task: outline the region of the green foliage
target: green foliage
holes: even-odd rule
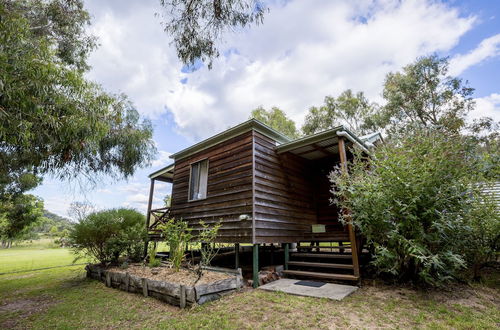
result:
[[[121,208],[97,212],[93,213],[74,226],[69,236],[69,242],[77,258],[84,256],[98,261],[102,263],[115,262],[121,257],[136,261],[141,259],[146,236],[144,215],[134,210]]]
[[[198,222],[202,228],[198,235],[197,240],[203,243],[200,250],[201,255],[201,259],[200,264],[203,266],[210,266],[211,262],[218,252],[220,248],[215,242],[216,237],[217,239],[218,232],[221,226],[221,221],[211,226],[203,221]]]
[[[244,28],[254,23],[257,24],[262,23],[265,9],[261,0],[218,0],[214,1],[200,0],[182,1],[184,0],[160,0],[161,5],[165,8],[166,12],[165,17],[167,21],[164,23],[165,31],[173,37],[173,43],[177,51],[179,59],[186,65],[193,65],[198,59],[208,63],[208,67],[211,68],[213,59],[218,57],[219,53],[217,43],[222,34],[227,31]]]
[[[172,196],[169,194],[165,196],[163,200],[165,207],[169,207],[171,206],[171,202]]]
[[[89,54],[95,47],[95,40],[88,33],[89,14],[85,11],[81,0],[68,1],[54,0],[42,1],[32,0],[0,1],[0,69],[0,164],[0,194],[29,190],[24,187],[28,182],[33,187],[40,182],[38,176],[52,174],[59,178],[70,179],[82,175],[93,181],[101,175],[109,175],[115,178],[131,176],[137,167],[147,164],[151,159],[154,149],[152,141],[152,127],[150,121],[140,120],[138,113],[124,95],[112,95],[107,93],[98,85],[85,79],[85,72],[88,68],[86,61]]]
[[[52,227],[56,227],[57,230],[61,232],[72,228],[74,224],[70,219],[60,216],[51,212],[47,210],[43,210],[43,220],[38,223],[36,227],[33,228],[33,231],[37,233],[49,233]]]
[[[27,238],[31,232],[31,228],[43,219],[43,201],[39,198],[35,196],[27,194],[16,194],[14,195],[3,196],[0,200],[0,238],[3,246],[10,247],[13,240]]]
[[[284,112],[278,108],[274,107],[268,111],[261,107],[258,108],[253,110],[250,117],[258,120],[266,124],[281,133],[290,138],[298,138],[299,134],[294,121],[288,118]]]
[[[170,219],[164,224],[157,227],[162,232],[162,236],[169,248],[169,260],[172,264],[174,269],[179,272],[180,267],[186,256],[185,251],[185,247],[190,241],[193,237],[191,233],[192,229],[189,227],[188,222],[181,220]]]
[[[472,97],[473,89],[464,84],[461,79],[448,77],[448,68],[449,64],[447,58],[440,58],[436,55],[418,58],[414,63],[403,68],[403,72],[390,73],[386,76],[383,95],[387,103],[381,110],[379,118],[379,125],[386,128],[390,134],[404,134],[412,129],[433,128],[440,128],[457,133],[465,124],[465,117],[474,105]]]
[[[157,250],[156,241],[155,243],[149,246],[148,249],[148,266],[151,267],[157,267],[161,266],[161,259],[157,258],[156,259]]]
[[[485,179],[480,169],[480,158],[476,157],[475,145],[466,138],[437,131],[427,130],[400,138],[396,143],[389,143],[378,148],[369,160],[358,154],[349,166],[350,176],[335,170],[330,177],[333,187],[334,200],[343,207],[352,210],[352,221],[373,249],[373,264],[380,273],[389,274],[402,281],[439,285],[456,277],[465,266],[487,259],[493,250],[498,249],[498,213],[494,212],[481,193],[481,184]],[[351,221],[347,216],[340,215],[343,222]],[[468,254],[474,249],[473,255]]]
[[[366,134],[374,131],[377,127],[375,123],[377,105],[371,102],[365,97],[363,92],[359,92],[355,94],[349,89],[341,93],[337,98],[330,96],[325,97],[324,105],[317,107],[311,107],[308,114],[306,116],[304,125],[302,127],[302,134],[309,135],[333,128],[340,125],[344,125],[353,132],[357,134]]]

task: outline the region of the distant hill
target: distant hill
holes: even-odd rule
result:
[[[63,217],[53,213],[47,210],[44,210],[44,219],[33,228],[33,232],[38,233],[46,233],[48,234],[53,227],[56,227],[59,232],[63,232],[65,230],[70,230],[74,226],[75,222],[74,222],[68,218]]]

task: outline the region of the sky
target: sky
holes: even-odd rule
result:
[[[84,3],[93,18],[89,31],[98,37],[100,46],[88,59],[92,67],[87,78],[101,84],[108,92],[122,92],[128,95],[142,116],[151,120],[154,126],[154,138],[158,151],[157,158],[151,165],[140,169],[127,182],[106,180],[97,186],[83,189],[74,183],[62,182],[49,177],[33,193],[44,199],[46,209],[62,216],[71,217],[67,210],[72,201],[87,201],[99,208],[130,207],[145,213],[149,191],[148,174],[171,163],[170,155],[208,137],[248,119],[251,110],[259,106],[267,108],[278,106],[301,126],[309,107],[322,104],[325,95],[336,96],[346,89],[364,92],[371,101],[383,103],[381,95],[385,74],[399,70],[419,57],[432,54],[450,57],[450,73],[469,82],[475,89],[476,109],[470,114],[471,118],[489,116],[500,121],[500,0],[447,1],[429,0],[399,1],[273,0],[267,1],[269,9],[262,25],[224,35],[220,44],[221,57],[214,61],[211,71],[202,62],[192,68],[185,67],[178,59],[170,38],[162,29],[165,16],[159,0],[89,0]],[[170,184],[156,184],[154,206],[161,206],[163,197],[170,192]]]

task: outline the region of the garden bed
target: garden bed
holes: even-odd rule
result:
[[[177,272],[170,268],[164,267],[159,267],[151,268],[140,265],[132,265],[125,269],[113,267],[107,268],[100,265],[86,265],[87,277],[99,280],[103,282],[109,287],[117,288],[129,292],[141,293],[145,296],[151,296],[168,303],[183,308],[196,304],[202,304],[206,302],[215,300],[238,289],[243,285],[243,281],[240,270],[213,268],[207,268],[203,271],[203,275],[200,279],[194,271],[182,269]]]

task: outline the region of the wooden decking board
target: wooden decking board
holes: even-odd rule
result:
[[[324,253],[306,253],[292,252],[291,255],[295,257],[317,258],[328,258],[347,259],[351,259],[353,255],[348,254],[344,254]]]
[[[343,264],[329,263],[313,262],[293,261],[289,261],[288,264],[290,266],[313,267],[322,268],[326,268],[347,269],[353,269],[353,265],[351,264]]]

